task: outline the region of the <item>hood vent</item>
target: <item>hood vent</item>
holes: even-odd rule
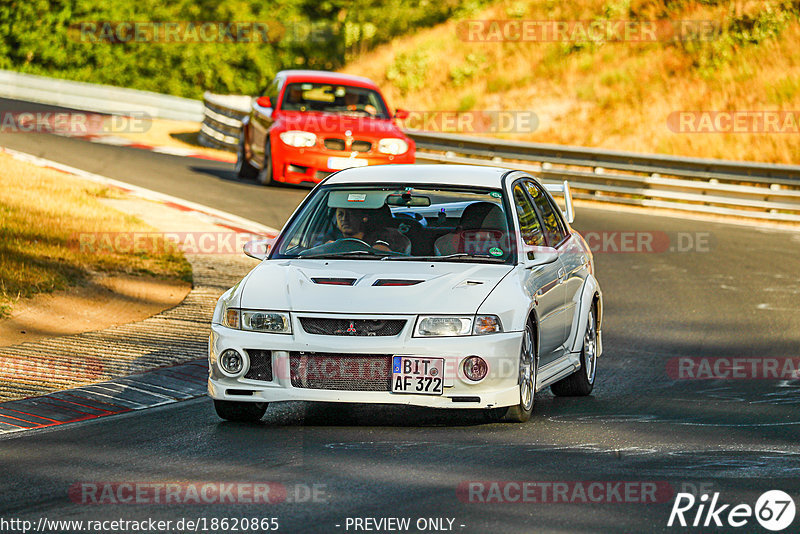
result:
[[[379,279],[374,282],[372,286],[409,286],[418,284],[424,281],[422,280],[414,280],[392,279]]]
[[[317,284],[328,285],[351,286],[356,282],[356,278],[320,278],[316,277],[310,279]]]

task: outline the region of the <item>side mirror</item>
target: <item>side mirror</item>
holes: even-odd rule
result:
[[[251,240],[243,245],[243,251],[245,255],[260,261],[266,259],[268,253],[273,241],[272,239],[259,239],[255,240]]]
[[[396,109],[395,113],[394,118],[401,120],[407,119],[410,115],[409,111],[401,109]]]
[[[525,255],[524,264],[526,268],[530,268],[555,262],[558,258],[559,254],[555,248],[538,246],[524,245],[523,252]]]
[[[256,99],[256,104],[260,107],[267,108],[271,108],[272,104],[270,98],[267,96],[261,96]]]

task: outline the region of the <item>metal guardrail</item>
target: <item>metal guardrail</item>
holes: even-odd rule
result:
[[[417,142],[417,162],[485,165],[529,171],[548,182],[569,181],[574,198],[714,214],[787,222],[800,222],[800,166],[641,154],[590,148],[520,142],[442,133],[411,131],[404,132]],[[205,113],[201,131],[202,143],[235,151],[241,129],[241,119],[249,112],[250,97],[232,97],[208,93],[204,95]]]
[[[144,113],[153,118],[192,121],[202,121],[204,109],[202,101],[151,92],[111,86],[58,79],[47,77],[0,70],[0,97],[15,99],[101,113],[120,114],[135,112]]]

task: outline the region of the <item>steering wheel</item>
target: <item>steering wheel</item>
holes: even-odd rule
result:
[[[305,256],[317,254],[334,253],[348,252],[360,250],[368,251],[372,251],[373,249],[370,245],[361,239],[353,238],[342,238],[335,241],[319,245],[303,251],[297,256]]]
[[[356,238],[342,238],[333,242],[336,244],[343,244],[346,242],[351,242],[354,244],[359,244],[364,246],[368,250],[373,248],[368,243],[360,239]],[[360,248],[356,248],[351,245],[347,244],[340,252],[344,252],[354,250],[363,250]]]

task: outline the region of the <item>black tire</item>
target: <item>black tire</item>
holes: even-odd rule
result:
[[[268,403],[242,402],[234,401],[214,400],[214,405],[216,412],[220,418],[230,421],[243,422],[257,422],[262,418],[266,411]]]
[[[258,172],[256,179],[262,185],[270,185],[273,181],[273,170],[270,143],[268,138],[265,145],[263,163],[262,167]]]
[[[246,158],[245,143],[245,137],[244,130],[240,136],[239,143],[237,147],[237,160],[235,166],[235,171],[238,177],[248,179],[253,179],[257,176],[258,170],[249,163]]]
[[[520,403],[510,407],[496,409],[495,414],[501,421],[521,423],[527,422],[530,418],[535,404],[535,388],[538,371],[538,359],[535,330],[530,321],[526,326],[521,345],[520,352],[519,380],[520,386]],[[528,366],[529,375],[525,375],[524,366]],[[529,390],[529,398],[524,387],[526,383]]]
[[[551,391],[556,396],[587,396],[592,392],[596,377],[597,351],[597,330],[595,305],[593,304],[589,311],[587,322],[587,330],[584,337],[584,341],[580,357],[581,367],[576,372],[561,380],[551,385]],[[587,366],[587,358],[590,358],[590,365]]]

